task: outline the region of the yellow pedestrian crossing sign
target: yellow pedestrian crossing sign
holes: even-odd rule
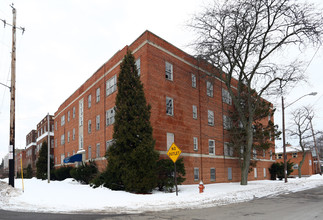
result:
[[[169,149],[167,153],[167,154],[174,163],[176,162],[181,153],[181,151],[175,144],[174,142]]]

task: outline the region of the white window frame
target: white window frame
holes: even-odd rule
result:
[[[232,121],[230,117],[226,115],[223,115],[223,129],[228,130],[232,128]]]
[[[97,115],[96,118],[96,130],[100,130],[100,115]]]
[[[75,105],[73,108],[73,118],[75,118],[76,112]]]
[[[258,168],[254,168],[254,178],[258,178],[257,169]]]
[[[253,150],[253,159],[257,159],[257,151],[254,147]]]
[[[100,158],[100,143],[97,143],[96,146],[96,158]]]
[[[200,177],[199,176],[199,168],[198,167],[194,167],[194,176],[193,174],[194,178],[194,181],[199,181]]]
[[[169,97],[166,96],[166,115],[172,116],[174,115],[174,111],[173,98]]]
[[[228,180],[232,180],[233,178],[233,171],[232,167],[228,167],[227,171],[228,173]]]
[[[69,144],[70,141],[70,131],[68,131],[67,134],[67,140]]]
[[[106,113],[106,126],[108,126],[114,124],[115,120],[115,111],[114,107],[112,108],[107,110]]]
[[[75,132],[75,128],[73,128],[73,132],[72,139],[75,140],[75,134],[76,136]]]
[[[62,134],[61,137],[61,145],[64,145],[65,143],[65,134]]]
[[[216,169],[214,168],[210,168],[210,181],[214,182],[215,180],[216,182]],[[211,174],[214,173],[214,176]]]
[[[68,111],[67,116],[67,120],[69,123],[70,119],[70,111]]]
[[[297,152],[293,152],[292,154],[292,158],[297,158],[298,157],[298,153]]]
[[[208,143],[209,147],[209,155],[215,155],[215,140],[209,139],[208,141],[209,145]]]
[[[117,79],[115,74],[114,76],[110,78],[110,79],[106,81],[106,96],[108,96],[115,92],[117,89]]]
[[[108,152],[108,150],[113,144],[114,143],[114,139],[113,139],[106,141],[106,152]]]
[[[88,120],[88,133],[91,133],[92,129],[91,124],[92,126],[91,121],[92,120]]]
[[[173,81],[173,65],[170,63],[166,61],[165,64],[165,78],[168,80]]]
[[[168,151],[172,144],[175,142],[174,133],[171,133],[167,132],[166,135],[166,143],[167,151]]]
[[[274,159],[272,157],[272,150],[270,150],[270,160]]]
[[[91,160],[92,158],[92,151],[91,146],[88,146],[88,160]]]
[[[210,126],[214,126],[214,112],[212,110],[208,110],[208,125]]]
[[[91,99],[91,94],[89,94],[88,97],[88,108],[91,108],[91,101],[92,97]]]
[[[100,100],[100,87],[96,89],[96,102],[97,104]]]
[[[191,74],[192,83],[192,87],[195,88],[197,87],[196,76],[195,74]]]
[[[233,157],[234,151],[234,150],[233,146],[230,146],[230,143],[226,142],[224,142],[224,156]]]
[[[194,151],[198,151],[198,137],[193,137],[193,149]]]
[[[139,57],[135,62],[135,65],[137,69],[138,76],[140,76],[141,72],[140,73],[141,69],[141,62]]]
[[[228,90],[224,89],[223,87],[222,89],[222,102],[227,104],[232,105],[232,98]]]
[[[263,173],[265,179],[267,176],[266,168],[263,168]]]
[[[61,117],[61,126],[65,125],[65,115],[64,115],[62,116]]]
[[[197,119],[198,115],[197,117],[197,106],[196,105],[192,105],[193,119]]]
[[[213,97],[214,89],[213,90],[214,86],[213,88],[213,83],[209,81],[206,81],[206,90],[207,96],[212,97]]]

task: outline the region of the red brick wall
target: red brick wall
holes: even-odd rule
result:
[[[313,159],[312,155],[310,151],[309,150],[306,154],[305,159],[302,166],[301,170],[301,174],[304,175],[312,175],[314,174],[313,169]],[[288,152],[287,155],[287,161],[289,160],[295,164],[297,164],[299,165],[302,159],[303,152],[294,152],[297,153],[297,157],[293,157],[293,152]],[[292,173],[289,175],[293,175],[298,176],[298,169],[294,169]],[[283,157],[280,159],[275,160],[278,162],[284,162]]]

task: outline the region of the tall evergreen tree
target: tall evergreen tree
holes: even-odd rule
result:
[[[114,140],[114,144],[109,149],[107,153],[108,163],[107,172],[109,177],[109,181],[106,185],[111,188],[120,189],[124,188],[127,191],[138,193],[147,193],[157,186],[156,166],[159,155],[154,149],[155,142],[152,135],[152,128],[150,122],[150,105],[146,103],[143,86],[138,75],[134,57],[129,50],[122,61],[117,84],[118,92],[116,99],[115,116],[114,132],[113,136]]]
[[[48,153],[47,155],[48,150],[48,146],[46,141],[44,141],[41,146],[41,147],[38,158],[36,165],[37,170],[36,175],[37,178],[42,180],[47,179],[47,169]],[[52,173],[53,165],[53,161],[54,160],[50,159],[50,169]]]

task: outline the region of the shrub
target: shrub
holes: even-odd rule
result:
[[[276,180],[276,178],[279,178],[281,181],[284,177],[284,163],[282,162],[278,163],[278,162],[272,164],[271,168],[269,168],[269,171],[271,175],[271,180]],[[287,162],[287,176],[289,176],[293,171],[292,166],[293,168],[294,163],[289,160]]]
[[[33,177],[33,173],[32,168],[30,163],[27,167],[28,168],[24,168],[24,178],[29,179]]]
[[[89,184],[92,179],[97,175],[98,171],[98,169],[94,161],[90,160],[89,163],[81,163],[83,164],[79,167],[71,169],[70,172],[71,177],[83,184]]]
[[[175,184],[174,171],[174,166],[175,168],[173,161],[169,159],[162,159],[157,162],[157,171],[158,173],[157,186],[160,191],[167,191],[172,192],[174,188]],[[184,165],[183,158],[182,158],[176,161],[176,168],[177,184],[180,185],[186,180],[182,177],[186,174]]]
[[[60,181],[63,180],[68,179],[66,178],[71,178],[70,172],[72,169],[72,167],[68,166],[63,166],[54,170],[55,179]]]

